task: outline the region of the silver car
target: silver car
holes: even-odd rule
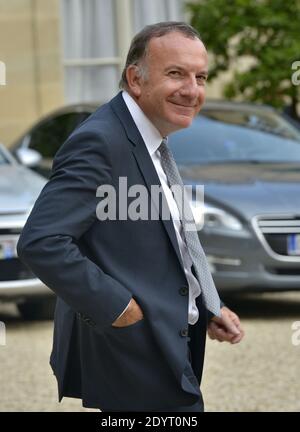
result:
[[[32,272],[21,263],[17,256],[16,247],[19,235],[35,201],[46,181],[43,177],[17,162],[6,148],[0,144],[0,301],[15,301],[24,319],[34,319],[51,318],[55,302],[55,297],[52,292],[40,280],[36,278]],[[29,165],[37,163],[38,155],[28,148],[19,154],[25,164]]]

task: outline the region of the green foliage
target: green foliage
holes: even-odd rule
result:
[[[187,4],[187,8],[191,15],[191,23],[199,32],[209,52],[213,53],[213,63],[210,69],[210,78],[213,79],[218,76],[224,71],[234,68],[238,58],[246,56],[252,60],[248,70],[241,72],[235,72],[231,81],[224,89],[224,97],[233,98],[241,94],[247,100],[267,103],[279,108],[287,104],[291,105],[296,114],[296,107],[300,100],[300,85],[296,86],[292,84],[292,63],[300,58],[300,0],[199,0]]]

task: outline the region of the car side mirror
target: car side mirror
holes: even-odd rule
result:
[[[16,149],[16,153],[17,157],[22,164],[30,168],[35,167],[39,164],[42,159],[42,155],[37,151],[29,148],[21,148],[23,147]]]

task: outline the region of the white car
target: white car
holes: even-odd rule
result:
[[[18,162],[4,146],[0,144],[0,301],[16,302],[19,310],[25,319],[52,319],[55,303],[55,294],[39,280],[17,257],[16,246],[19,236],[34,203],[47,180]],[[20,156],[25,164],[29,166],[37,162],[38,154],[30,149],[25,149]]]

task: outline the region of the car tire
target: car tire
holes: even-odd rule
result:
[[[19,303],[17,306],[20,313],[23,319],[27,321],[44,320],[53,320],[54,316],[55,306],[56,302],[56,298],[50,297],[45,297],[47,298],[32,300],[28,300],[23,303]]]

